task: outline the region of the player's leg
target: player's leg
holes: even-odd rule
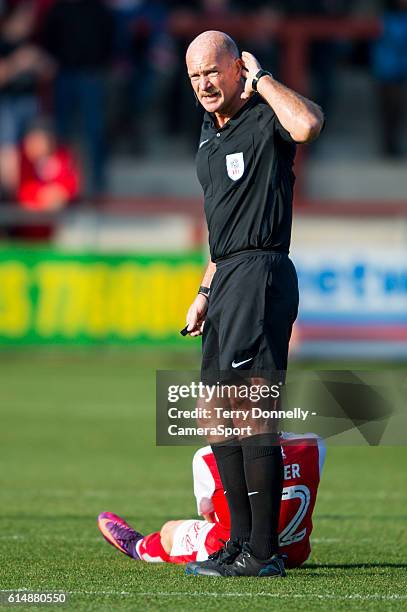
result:
[[[139,543],[137,547],[138,554],[141,560],[148,562],[171,562],[170,555],[173,546],[174,534],[179,526],[186,522],[183,520],[171,520],[173,521],[168,521],[161,527],[160,531],[152,533],[144,537]]]
[[[119,550],[131,558],[138,560],[140,557],[137,551],[137,546],[143,538],[144,536],[131,527],[126,521],[114,513],[108,512],[104,512],[98,515],[98,527],[106,541]]]
[[[98,517],[98,526],[105,539],[114,547],[133,559],[152,563],[163,562],[177,563],[182,564],[199,560],[206,560],[209,556],[222,548],[222,544],[228,537],[228,532],[217,523],[209,523],[203,520],[188,519],[167,521],[160,530],[144,536],[138,532],[122,518],[115,514],[108,512],[103,512]]]
[[[160,531],[160,537],[161,543],[165,551],[169,555],[173,546],[174,536],[177,528],[185,522],[184,520],[172,520],[166,522],[162,527]]]
[[[176,520],[166,522],[159,531],[144,536],[138,532],[122,518],[115,514],[108,512],[103,512],[98,517],[98,527],[105,539],[113,546],[126,555],[136,560],[142,560],[148,562],[176,562],[185,563],[186,561],[195,560],[196,554],[179,561],[170,559],[170,554],[173,548],[174,542],[174,535],[179,527],[187,524],[194,523],[194,521]],[[178,540],[183,536],[179,535]],[[184,549],[185,554],[188,552]],[[201,523],[204,521],[197,521]]]
[[[171,521],[165,524],[161,530],[160,536],[162,545],[166,548],[168,556],[167,562],[182,564],[187,562],[190,566],[194,563],[200,564],[205,562],[213,553],[217,553],[222,548],[222,544],[228,537],[228,532],[218,523],[213,523],[203,520],[190,519],[182,521]]]

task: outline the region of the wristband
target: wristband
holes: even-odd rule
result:
[[[261,69],[256,73],[256,74],[252,81],[252,89],[257,92],[257,88],[258,82],[263,76],[268,76],[272,77],[272,74],[268,71]]]
[[[209,299],[210,291],[210,287],[200,286],[198,291],[198,295],[202,295],[208,299]]]

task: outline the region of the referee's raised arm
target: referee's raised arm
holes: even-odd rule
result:
[[[242,73],[246,80],[244,90],[241,95],[243,99],[248,99],[256,90],[274,111],[283,127],[291,136],[296,143],[309,143],[317,138],[324,124],[324,118],[322,110],[317,104],[295,92],[273,78],[270,73],[262,69],[257,59],[251,53],[244,51],[242,55],[243,66]]]

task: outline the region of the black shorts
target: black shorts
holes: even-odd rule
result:
[[[232,256],[217,263],[216,271],[212,282],[208,310],[203,333],[202,380],[209,384],[238,377],[263,377],[271,380],[277,371],[285,371],[287,367],[288,349],[292,326],[297,316],[299,299],[297,275],[293,264],[287,254],[267,251],[246,251]]]

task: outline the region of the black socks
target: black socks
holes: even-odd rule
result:
[[[278,552],[278,528],[283,482],[283,462],[280,444],[277,434],[268,433],[255,435],[239,441],[235,439],[226,443],[211,445],[214,454],[228,503],[231,519],[231,540],[248,541],[255,557],[262,559],[267,559]]]
[[[251,508],[246,485],[244,469],[242,448],[238,439],[234,439],[225,443],[217,444],[213,444],[211,447],[215,457],[218,469],[228,503],[231,521],[231,529],[230,540],[238,540],[242,543],[249,540],[251,532]]]
[[[255,435],[241,440],[246,483],[251,507],[252,527],[249,543],[255,557],[262,559],[267,559],[278,552],[278,528],[283,482],[283,460],[278,435],[269,433]]]

